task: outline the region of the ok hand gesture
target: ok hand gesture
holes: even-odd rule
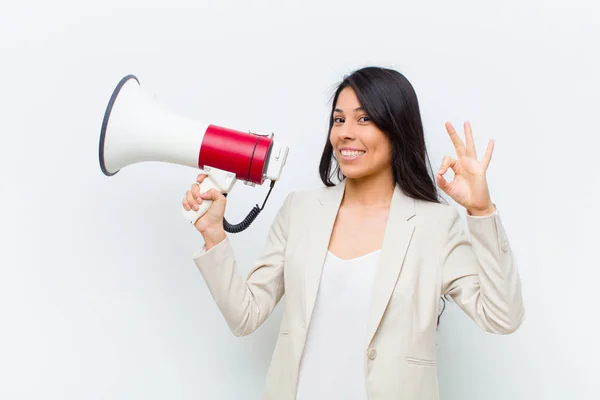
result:
[[[496,209],[491,200],[485,174],[491,160],[494,145],[494,141],[490,140],[482,158],[478,161],[476,152],[470,122],[465,122],[464,126],[466,145],[459,137],[451,123],[447,122],[445,126],[456,151],[456,158],[445,156],[436,177],[438,186],[456,202],[466,208],[469,214],[477,216],[489,215]],[[451,182],[447,182],[443,175],[447,172],[450,167],[454,173],[454,178]]]

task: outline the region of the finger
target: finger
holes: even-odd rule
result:
[[[457,160],[449,156],[444,156],[441,166],[436,175],[436,180],[438,185],[444,192],[448,194],[449,189],[451,185],[443,176],[448,170],[450,168],[454,170]]]
[[[186,199],[188,203],[194,210],[198,210],[198,202],[194,196],[191,190],[188,190],[186,194]]]
[[[437,183],[439,188],[443,191],[448,194],[448,192],[450,185],[447,181],[442,175],[443,174],[438,173],[436,176]]]
[[[466,154],[466,152],[464,144],[456,132],[454,128],[450,122],[446,122],[445,126],[452,142],[453,143],[457,153],[457,155],[461,156]]]
[[[481,162],[484,168],[486,171],[492,159],[492,155],[494,147],[494,141],[493,139],[489,141],[487,146],[483,157],[482,158]]]
[[[200,184],[196,183],[195,183],[191,185],[191,190],[193,198],[199,203],[201,203],[200,190]]]
[[[468,123],[468,121],[464,123],[464,127],[466,143],[466,155],[473,158],[477,159],[477,157],[476,150],[472,133],[472,128],[469,121]]]
[[[189,191],[187,191],[183,198],[182,203],[183,207],[188,211],[192,209],[194,204],[194,202],[193,201],[189,201],[191,200],[191,196],[189,196]]]
[[[447,172],[448,168],[452,168],[454,171],[454,168],[457,162],[457,160],[449,156],[444,156],[439,171],[438,169],[438,174],[443,175]]]
[[[197,176],[196,180],[198,183],[202,183],[202,182],[208,175],[204,173],[202,173]]]

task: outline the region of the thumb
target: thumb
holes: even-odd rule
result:
[[[217,202],[226,200],[225,196],[219,191],[213,188],[211,189],[210,189],[206,192],[200,194],[201,198],[205,200],[211,200]]]

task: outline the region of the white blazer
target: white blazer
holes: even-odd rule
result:
[[[498,213],[483,217],[466,216],[470,240],[458,212],[454,207],[408,198],[397,185],[394,192],[374,283],[368,327],[368,337],[363,349],[366,363],[366,384],[369,400],[439,400],[436,364],[436,331],[441,295],[447,295],[485,331],[501,334],[513,333],[523,321],[524,311],[517,265]],[[270,229],[264,251],[245,279],[239,272],[230,241],[226,239],[209,250],[195,255],[194,260],[205,280],[211,294],[235,336],[249,335],[266,320],[285,293],[286,297],[280,330],[267,376],[263,400],[292,400],[296,398],[300,364],[331,233],[343,195],[345,186],[343,182],[333,187],[291,193],[285,200]]]

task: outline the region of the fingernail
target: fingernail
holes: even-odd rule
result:
[[[199,208],[199,207],[196,203],[193,207],[193,208],[196,212]]]
[[[197,199],[195,199],[199,202],[202,202],[202,198],[201,197],[197,197]]]

